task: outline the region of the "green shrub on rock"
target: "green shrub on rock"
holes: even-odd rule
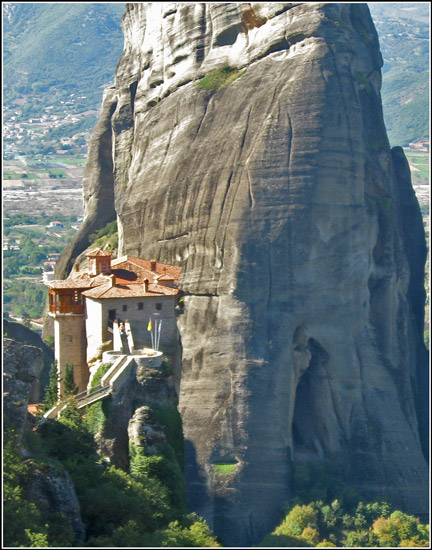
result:
[[[148,455],[142,447],[135,447],[131,456],[130,469],[131,475],[137,480],[149,478],[158,480],[163,486],[167,488],[171,507],[178,513],[182,514],[186,513],[186,490],[183,476],[179,466],[174,457],[170,458],[160,455]]]
[[[229,66],[225,66],[213,70],[201,80],[197,83],[197,87],[200,88],[211,89],[217,91],[226,87],[235,80],[244,74],[247,70],[240,70]]]

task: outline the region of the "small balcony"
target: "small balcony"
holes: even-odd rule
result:
[[[53,315],[64,314],[76,314],[76,315],[84,313],[84,302],[83,298],[80,293],[76,292],[69,292],[67,293],[50,293],[49,298],[49,313]]]

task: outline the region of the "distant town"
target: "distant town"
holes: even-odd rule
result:
[[[12,160],[17,154],[22,155],[28,153],[55,153],[60,155],[71,154],[85,154],[90,131],[98,116],[98,111],[86,109],[85,104],[86,96],[77,96],[72,93],[68,100],[59,102],[52,106],[41,107],[34,101],[38,98],[33,98],[33,102],[30,106],[24,98],[18,99],[3,107],[3,143],[5,160]]]

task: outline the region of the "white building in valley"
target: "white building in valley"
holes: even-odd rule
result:
[[[67,364],[73,365],[75,382],[80,392],[85,390],[89,379],[89,364],[101,356],[102,350],[108,346],[113,337],[113,325],[116,321],[120,326],[125,323],[132,329],[135,350],[153,347],[150,326],[156,324],[160,329],[160,348],[171,348],[177,340],[176,309],[179,300],[178,280],[181,268],[156,261],[127,256],[112,260],[111,253],[103,250],[96,250],[88,254],[88,269],[80,272],[78,264],[67,279],[49,281],[45,282],[49,288],[49,311],[54,320],[55,352],[60,378],[63,378]]]

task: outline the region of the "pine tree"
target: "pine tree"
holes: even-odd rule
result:
[[[48,385],[46,388],[45,393],[44,410],[49,410],[54,406],[57,401],[58,397],[58,380],[57,365],[57,361],[54,361],[51,366]]]
[[[66,364],[65,368],[64,383],[64,395],[66,396],[73,395],[77,393],[78,389],[74,381],[74,366],[71,364]]]

